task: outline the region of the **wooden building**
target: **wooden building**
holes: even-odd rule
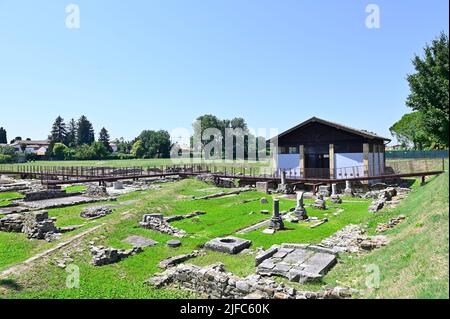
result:
[[[305,178],[321,178],[342,179],[354,177],[373,176],[383,175],[385,167],[385,144],[391,140],[367,131],[355,129],[314,117],[286,131],[271,139],[277,150],[274,159],[277,172],[286,171],[287,175]]]

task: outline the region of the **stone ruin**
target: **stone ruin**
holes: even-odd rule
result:
[[[334,204],[342,204],[342,200],[337,192],[337,184],[333,183],[331,186],[332,191],[330,197],[331,203]]]
[[[380,223],[377,225],[376,232],[379,233],[384,232],[395,227],[396,226],[401,222],[406,219],[406,216],[404,215],[400,215],[397,217],[392,218],[386,223]]]
[[[353,188],[352,190],[351,182],[349,181],[345,181],[346,185],[344,190],[344,194],[348,195],[353,197],[354,195]]]
[[[255,186],[257,191],[259,192],[266,193],[266,195],[269,191],[269,183],[267,182],[256,182],[256,184]]]
[[[27,202],[31,201],[35,201],[58,198],[67,197],[69,194],[67,194],[65,190],[55,189],[48,189],[50,190],[45,190],[29,192],[24,195],[26,196],[22,199]]]
[[[22,214],[10,214],[0,219],[0,231],[11,232],[21,232],[27,235],[27,239],[43,239],[50,241],[57,239],[57,235],[61,232],[55,225],[56,218],[48,218],[48,211],[35,211]]]
[[[144,237],[136,235],[130,235],[124,239],[123,242],[129,243],[135,247],[147,247],[156,245],[158,242],[149,238]]]
[[[273,214],[271,219],[270,220],[269,225],[269,229],[276,230],[276,231],[285,229],[284,223],[283,222],[282,217],[279,210],[279,200],[277,199],[273,199]]]
[[[342,200],[339,195],[335,194],[337,195],[332,195],[330,196],[330,200],[332,204],[342,204]]]
[[[338,299],[351,298],[357,291],[344,287],[329,288],[318,292],[303,291],[299,291],[293,288],[256,274],[250,275],[244,278],[236,276],[231,273],[226,272],[222,264],[211,265],[204,268],[189,264],[182,264],[168,269],[161,273],[156,274],[151,278],[144,282],[156,288],[161,288],[167,286],[174,286],[185,289],[209,298],[216,299]]]
[[[216,238],[211,240],[204,245],[204,248],[211,250],[231,254],[236,254],[247,248],[251,246],[251,241],[244,239],[230,236],[222,238]]]
[[[93,256],[92,263],[95,266],[101,266],[111,264],[118,262],[123,259],[128,257],[142,252],[144,250],[140,247],[134,247],[131,249],[127,250],[111,248],[106,247],[102,246],[91,246],[90,251]]]
[[[281,171],[281,182],[278,186],[276,192],[276,193],[283,194],[292,194],[294,193],[293,186],[287,183],[286,178],[286,173],[285,171]]]
[[[192,253],[179,255],[167,258],[161,261],[158,266],[159,268],[166,269],[177,265],[192,258],[194,258],[200,255],[200,252],[196,250],[195,249]]]
[[[100,206],[95,206],[83,208],[80,214],[81,218],[86,218],[93,219],[103,217],[112,213],[112,205],[104,205]]]
[[[56,218],[48,218],[48,211],[39,211],[37,212],[30,212],[25,214],[23,224],[22,232],[26,234],[29,239],[43,239],[47,238],[53,234],[58,232],[58,230],[55,225]]]
[[[312,205],[312,207],[318,209],[322,210],[326,210],[326,202],[322,194],[318,193],[316,199]]]
[[[167,222],[171,222],[180,220],[187,219],[199,216],[204,215],[207,213],[203,211],[194,211],[194,212],[184,215],[175,215],[166,217],[163,219]]]
[[[330,195],[330,186],[326,185],[320,185],[318,188],[318,193],[322,195],[324,197],[329,197]]]
[[[90,197],[101,197],[99,198],[107,197],[109,196],[107,191],[106,186],[98,186],[90,184],[87,187],[85,194]]]
[[[261,275],[276,276],[282,276],[287,278],[291,281],[302,283],[318,281],[337,263],[335,252],[329,249],[312,245],[300,244],[284,244],[273,246],[269,249],[257,255],[255,261],[257,268],[257,273]]]
[[[386,236],[378,235],[380,236],[371,236],[365,235],[365,232],[360,225],[349,224],[331,236],[325,239],[320,242],[319,246],[323,247],[328,248],[337,253],[342,252],[357,253],[363,251],[373,250],[374,249],[379,248],[388,244],[388,240]]]
[[[363,197],[366,198],[375,198],[376,200],[372,202],[368,209],[369,213],[373,213],[377,212],[382,209],[387,201],[391,201],[393,197],[397,195],[397,191],[395,187],[390,187],[386,188],[386,189],[378,191],[371,191],[366,193]]]
[[[379,211],[383,208],[386,201],[385,199],[379,199],[373,202],[372,202],[368,209],[368,212],[371,213],[375,213]]]
[[[304,192],[297,192],[297,196],[296,199],[297,203],[294,212],[295,215],[298,220],[307,220],[308,218],[307,212],[305,207],[304,206]]]
[[[0,231],[9,232],[21,232],[23,227],[23,221],[24,215],[22,214],[9,214],[4,217],[0,218]]]
[[[115,181],[117,182],[113,182],[113,188],[116,190],[120,190],[124,189],[124,185],[122,181]]]
[[[207,182],[205,183],[211,184],[217,187],[224,188],[232,188],[236,187],[236,186],[233,179],[228,178],[224,178],[218,177],[212,174],[199,174],[201,175],[197,175],[196,179],[200,181]]]
[[[177,237],[182,237],[186,236],[186,231],[173,227],[169,223],[165,221],[162,214],[145,214],[143,217],[142,222],[139,223],[140,226],[144,228],[149,229]]]

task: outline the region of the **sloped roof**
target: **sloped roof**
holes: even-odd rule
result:
[[[50,141],[48,140],[17,140],[11,145],[17,145],[24,144],[28,146],[29,145],[33,145],[46,146],[50,144]]]
[[[270,139],[271,140],[278,138],[278,139],[306,125],[314,122],[326,125],[341,130],[370,139],[375,139],[387,141],[392,141],[388,138],[386,138],[365,130],[357,129],[344,125],[325,120],[315,117],[313,117],[293,127]]]

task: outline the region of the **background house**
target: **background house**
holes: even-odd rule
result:
[[[50,140],[17,140],[9,146],[16,148],[16,152],[22,152],[22,151],[24,147],[24,153],[29,154],[35,154],[38,156],[45,156],[45,155],[50,144]]]

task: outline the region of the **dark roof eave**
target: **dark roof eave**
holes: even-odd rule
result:
[[[278,139],[297,129],[301,128],[301,127],[313,122],[316,122],[333,127],[337,129],[343,130],[356,135],[362,136],[362,137],[374,140],[381,140],[389,142],[392,140],[387,138],[368,133],[355,129],[339,124],[327,121],[316,117],[313,117],[291,128],[268,140],[271,143],[274,139]]]

